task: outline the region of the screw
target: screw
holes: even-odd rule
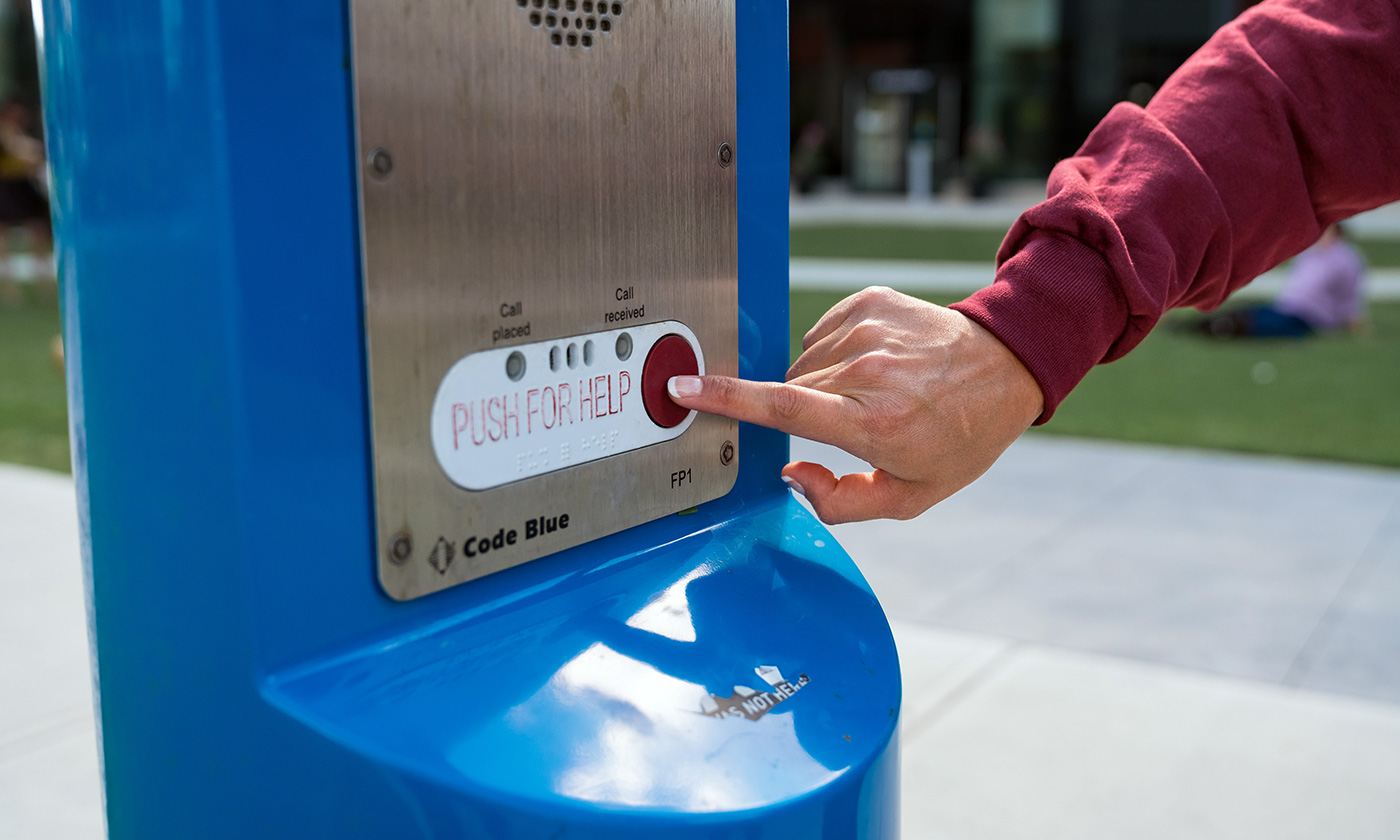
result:
[[[729,143],[724,143],[719,147],[718,156],[720,165],[726,168],[731,165],[733,158],[733,150]]]
[[[372,171],[375,176],[380,179],[387,178],[393,169],[394,163],[392,158],[388,152],[381,148],[376,148],[370,153],[369,162]]]
[[[728,466],[733,462],[736,454],[736,450],[734,444],[730,441],[726,441],[721,448],[720,458],[722,465]]]
[[[392,540],[390,546],[390,561],[396,565],[403,565],[410,559],[412,552],[412,539],[408,534],[400,532]]]

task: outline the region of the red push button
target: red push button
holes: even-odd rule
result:
[[[671,376],[699,375],[699,364],[694,350],[685,338],[676,334],[670,334],[659,340],[652,348],[644,364],[641,380],[641,392],[645,408],[652,421],[662,428],[673,428],[681,424],[691,411],[675,403],[666,389]]]

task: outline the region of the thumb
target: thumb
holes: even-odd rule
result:
[[[908,519],[917,513],[915,486],[880,469],[871,472],[849,474],[839,478],[824,466],[808,462],[795,462],[786,466],[781,474],[785,482],[809,501],[820,519],[828,525],[882,518]]]

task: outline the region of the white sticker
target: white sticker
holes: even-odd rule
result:
[[[470,490],[485,490],[678,438],[695,421],[693,411],[675,428],[663,428],[651,420],[642,401],[642,369],[653,346],[667,334],[684,336],[696,353],[700,374],[705,372],[703,353],[694,333],[680,322],[669,321],[550,341],[484,351],[463,358],[450,369],[438,389],[431,415],[431,437],[437,461],[451,482]]]

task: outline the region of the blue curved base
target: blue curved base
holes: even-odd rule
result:
[[[892,636],[876,601],[849,559],[779,483],[787,439],[767,429],[741,427],[739,482],[726,498],[406,604],[387,598],[375,579],[347,15],[343,0],[123,0],[43,0],[45,97],[74,447],[97,669],[108,826],[112,840],[292,838],[655,838],[893,838],[897,832],[899,676]],[[788,366],[786,4],[778,0],[738,0],[740,375],[779,380]]]
[[[897,837],[899,683],[896,653],[883,612],[853,564],[820,524],[792,500],[774,498],[772,505],[657,548],[563,576],[548,585],[345,655],[271,675],[264,693],[277,707],[395,781],[383,791],[451,837],[600,837]],[[760,666],[775,666],[785,680],[777,691],[755,673]]]

